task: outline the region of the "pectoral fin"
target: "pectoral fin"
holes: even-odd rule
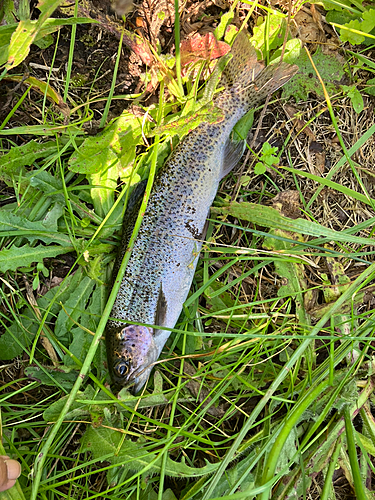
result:
[[[228,140],[225,151],[224,156],[223,164],[220,179],[224,178],[228,174],[229,174],[238,163],[242,156],[245,149],[245,141],[241,141],[237,142],[230,140]]]
[[[164,326],[166,322],[167,308],[167,303],[166,298],[162,289],[162,284],[160,284],[159,294],[158,297],[156,311],[155,315],[155,319],[154,321],[156,326]]]

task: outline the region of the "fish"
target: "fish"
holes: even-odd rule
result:
[[[165,344],[177,322],[190,289],[207,228],[207,218],[221,181],[238,163],[244,151],[244,141],[234,141],[231,137],[232,130],[241,117],[264,101],[267,96],[285,84],[297,71],[299,67],[283,63],[266,67],[257,60],[256,52],[244,30],[237,35],[231,49],[232,57],[224,69],[223,76],[224,89],[214,101],[222,116],[214,123],[202,123],[183,138],[157,173],[139,231],[114,304],[105,332],[109,371],[115,387],[128,387],[135,394],[143,388]],[[132,192],[125,212],[120,250],[113,271],[115,278],[128,246],[129,240],[143,199],[145,184],[143,180]]]

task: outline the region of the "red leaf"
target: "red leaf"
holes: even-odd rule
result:
[[[201,60],[205,60],[209,61],[220,57],[226,54],[230,51],[230,46],[226,43],[221,41],[217,41],[212,32],[202,36],[196,33],[192,38],[182,41],[180,45],[181,57],[181,64],[184,65]]]

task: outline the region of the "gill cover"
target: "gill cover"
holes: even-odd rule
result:
[[[149,374],[148,366],[153,363],[156,352],[152,329],[144,326],[128,325],[112,334],[116,335],[116,347],[112,356],[112,374],[114,382],[120,386],[134,385],[138,386],[142,380],[142,385],[146,381]]]

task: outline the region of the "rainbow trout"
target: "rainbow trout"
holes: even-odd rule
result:
[[[135,393],[143,387],[171,332],[163,328],[173,329],[178,319],[190,288],[205,234],[207,216],[218,189],[220,180],[236,166],[244,150],[244,142],[233,142],[230,137],[233,128],[240,118],[264,100],[271,93],[286,83],[299,68],[283,63],[265,68],[257,60],[255,50],[251,45],[246,34],[242,31],[237,37],[231,50],[232,56],[224,71],[225,89],[215,101],[215,106],[220,109],[224,117],[219,123],[209,124],[203,123],[187,135],[176,148],[156,176],[146,211],[111,314],[106,330],[106,340],[109,368],[114,383],[118,386],[132,386]],[[143,196],[145,185],[141,183],[133,192],[125,214],[121,247],[114,269],[116,275],[127,247]],[[136,326],[128,322],[142,323],[150,326]]]

